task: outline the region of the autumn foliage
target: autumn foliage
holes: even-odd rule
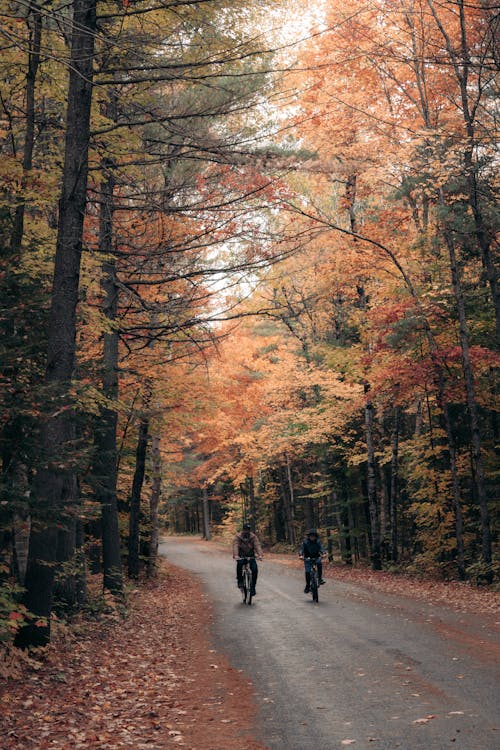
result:
[[[47,643],[53,611],[67,615],[86,606],[86,572],[102,573],[104,589],[121,602],[124,576],[155,575],[160,525],[182,531],[227,534],[248,518],[267,544],[294,548],[306,527],[319,526],[337,560],[491,584],[497,574],[498,390],[500,315],[495,187],[494,94],[496,16],[483,2],[416,0],[341,3],[329,0],[314,12],[304,7],[304,34],[285,22],[287,3],[227,2],[134,4],[75,0],[70,14],[65,4],[8,3],[3,15],[0,141],[0,192],[2,375],[1,583],[0,638]]]

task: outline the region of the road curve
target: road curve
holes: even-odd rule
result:
[[[251,607],[242,605],[235,583],[233,559],[212,545],[187,538],[166,538],[159,549],[172,563],[198,574],[214,607],[213,635],[216,648],[229,658],[233,666],[244,671],[254,683],[259,704],[259,720],[255,735],[272,750],[340,750],[351,746],[355,750],[497,750],[500,746],[500,715],[498,667],[499,637],[485,618],[473,618],[425,602],[373,592],[331,578],[320,590],[320,601],[317,606],[303,592],[303,572],[270,562],[261,563],[256,597]]]

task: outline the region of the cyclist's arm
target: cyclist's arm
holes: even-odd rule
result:
[[[263,555],[262,549],[258,538],[255,534],[254,539],[254,551],[256,556],[260,559],[262,559]]]

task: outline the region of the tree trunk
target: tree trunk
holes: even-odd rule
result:
[[[423,411],[422,398],[419,398],[417,404],[415,419],[414,436],[417,437],[421,436],[423,428]]]
[[[458,312],[459,322],[459,330],[465,386],[466,390],[472,441],[472,450],[475,468],[475,482],[481,518],[482,544],[482,557],[485,568],[485,580],[491,583],[492,577],[491,571],[492,551],[489,515],[482,455],[480,424],[479,413],[475,391],[475,384],[470,356],[469,337],[465,308],[465,304],[456,255],[454,242],[450,232],[446,227],[444,231],[450,260],[450,268],[452,279],[452,285]]]
[[[345,540],[343,532],[342,516],[340,510],[340,506],[336,492],[332,491],[330,498],[329,527],[327,531],[329,539],[328,553],[330,562],[333,562],[333,548],[331,549],[333,542],[330,536],[330,527],[336,528],[338,535],[338,543],[341,559],[344,560],[346,555],[346,549]]]
[[[371,401],[367,400],[365,407],[365,427],[367,450],[367,482],[368,504],[370,521],[371,539],[371,561],[373,570],[381,570],[380,539],[377,502],[376,479],[376,468],[374,442],[373,427],[373,419],[374,409]],[[365,385],[365,393],[368,392],[369,387]]]
[[[64,524],[64,528],[58,529],[57,546],[57,560],[69,563],[58,570],[54,582],[54,606],[57,611],[66,612],[70,611],[76,606],[77,596],[77,582],[76,567],[77,563],[76,546],[76,518],[67,518]]]
[[[150,533],[149,551],[147,563],[148,578],[157,577],[158,561],[159,527],[159,517],[158,513],[161,494],[161,465],[160,438],[155,435],[152,440],[152,485],[150,499],[150,524],[151,528]]]
[[[274,525],[276,533],[276,542],[283,542],[287,541],[286,525],[284,515],[284,508],[286,501],[284,484],[283,483],[281,465],[276,473],[277,480],[280,493],[281,503],[275,502],[273,503],[274,513]]]
[[[256,505],[255,486],[253,476],[249,476],[247,479],[248,492],[250,513],[252,528],[255,530],[257,527],[257,512]]]
[[[31,518],[29,514],[23,515],[16,514],[14,518],[13,529],[12,533],[13,537],[13,570],[16,580],[23,586],[26,574],[28,558],[29,543],[31,522]]]
[[[139,577],[140,567],[139,555],[140,547],[140,523],[141,495],[145,472],[147,445],[149,426],[149,420],[146,416],[142,416],[140,420],[138,440],[136,452],[136,466],[133,481],[130,503],[129,532],[129,539],[128,574],[130,578],[136,579]],[[147,398],[145,405],[147,407],[149,401]]]
[[[203,486],[202,491],[203,530],[203,538],[207,540],[211,539],[210,525],[209,520],[209,507],[208,494],[206,486]]]
[[[16,643],[24,647],[31,645],[46,645],[50,639],[50,619],[52,607],[54,572],[58,530],[64,521],[64,509],[75,505],[77,501],[74,446],[75,440],[74,415],[70,407],[71,400],[68,394],[74,370],[76,327],[75,322],[78,293],[87,184],[94,47],[96,24],[96,0],[74,0],[65,150],[61,197],[59,203],[59,218],[48,337],[45,381],[54,400],[50,404],[50,412],[42,426],[41,441],[44,464],[37,473],[33,489],[33,522],[25,586],[24,604],[32,614],[46,621],[40,628],[32,621],[18,632]]]
[[[463,533],[463,524],[461,502],[455,444],[449,412],[447,405],[442,397],[442,387],[441,389],[442,413],[443,424],[447,437],[447,443],[452,481],[452,496],[455,521],[455,529],[457,548],[457,566],[459,578],[463,581],[466,577],[465,572],[464,544]]]
[[[398,531],[397,526],[398,520],[397,516],[398,500],[399,441],[400,417],[400,412],[399,407],[394,406],[394,420],[392,442],[391,471],[390,498],[390,516],[391,538],[391,560],[396,563],[398,559]]]
[[[391,529],[390,528],[391,519],[390,512],[390,490],[388,486],[387,466],[378,462],[377,465],[380,484],[380,510],[379,519],[380,535],[381,555],[384,560],[389,556],[389,541]]]
[[[20,251],[24,232],[25,200],[24,194],[32,167],[32,163],[35,134],[35,92],[36,80],[40,59],[40,54],[42,31],[42,16],[39,6],[31,1],[28,8],[27,22],[30,28],[30,34],[28,52],[28,69],[26,77],[26,129],[22,165],[22,176],[21,185],[23,193],[15,211],[10,245],[11,253],[14,257]]]
[[[295,500],[293,483],[290,460],[288,454],[285,454],[286,468],[286,472],[289,495],[287,493],[284,487],[284,507],[287,529],[288,542],[293,545],[296,543],[296,539],[294,523],[294,510]]]
[[[118,596],[123,596],[123,581],[117,502],[118,451],[117,444],[117,417],[116,404],[118,397],[118,359],[119,349],[118,332],[114,329],[118,306],[118,293],[115,263],[112,256],[114,176],[110,164],[106,163],[102,165],[105,171],[101,191],[99,241],[100,251],[105,259],[102,265],[102,275],[101,286],[104,293],[103,314],[107,324],[103,339],[103,393],[107,404],[101,408],[94,438],[95,446],[94,470],[96,485],[96,496],[101,506],[101,521],[103,572],[103,587]]]

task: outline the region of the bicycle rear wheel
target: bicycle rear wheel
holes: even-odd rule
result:
[[[245,571],[244,580],[244,585],[247,591],[246,601],[247,605],[251,605],[252,601],[252,573],[248,566]]]
[[[245,604],[247,600],[248,592],[247,582],[246,577],[245,568],[242,572],[242,585],[240,589],[241,594],[242,598],[242,603]]]

